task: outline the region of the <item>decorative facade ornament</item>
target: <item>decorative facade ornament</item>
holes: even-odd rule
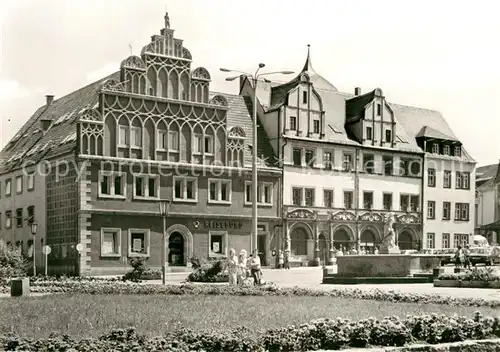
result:
[[[135,69],[144,70],[146,69],[146,65],[142,59],[140,57],[136,56],[131,56],[121,62],[120,68],[124,68]]]
[[[414,224],[419,223],[419,219],[417,216],[410,214],[404,214],[397,217],[397,222],[407,224]]]
[[[241,127],[237,126],[233,126],[229,131],[228,138],[246,138],[246,135],[244,131]]]
[[[192,73],[192,78],[197,79],[206,80],[210,80],[211,78],[210,74],[209,73],[206,69],[202,67],[197,67]]]
[[[356,216],[354,213],[346,211],[339,211],[331,216],[331,220],[335,222],[336,221],[354,221],[356,220]]]
[[[383,216],[378,213],[368,212],[359,216],[359,220],[361,221],[376,222],[382,222],[383,220]]]
[[[393,254],[400,253],[400,249],[395,243],[395,236],[394,225],[396,221],[395,215],[391,212],[386,215],[385,220],[384,235],[381,247],[380,248],[380,254]]]
[[[118,92],[125,91],[125,85],[117,80],[113,79],[109,79],[104,82],[101,87],[101,90],[111,91]]]
[[[100,122],[102,121],[102,117],[101,114],[98,109],[94,109],[88,108],[89,109],[85,109],[79,118],[79,120],[84,121],[95,121]]]
[[[184,48],[182,50],[182,58],[190,60],[192,60],[192,58],[191,54],[188,49]]]
[[[313,212],[309,210],[303,209],[298,209],[287,213],[287,218],[292,219],[306,219],[313,220],[316,218],[316,214]]]
[[[211,99],[210,104],[215,105],[226,107],[228,106],[228,103],[225,97],[221,95],[216,95]]]

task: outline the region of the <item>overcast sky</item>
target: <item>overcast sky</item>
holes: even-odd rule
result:
[[[45,102],[44,94],[54,94],[57,98],[119,69],[119,62],[129,55],[129,43],[137,56],[153,34],[158,34],[163,25],[163,16],[167,5],[171,26],[193,55],[194,67],[203,66],[212,74],[211,90],[238,94],[237,83],[224,81],[225,75],[217,68],[226,67],[247,71],[253,70],[260,61],[270,70],[301,70],[306,56],[307,44],[311,44],[313,67],[341,91],[352,92],[355,86],[361,86],[364,92],[380,86],[390,102],[435,109],[442,112],[455,133],[479,164],[497,163],[500,156],[499,132],[500,128],[500,26],[496,1],[455,2],[423,0],[419,1],[321,0],[296,1],[276,0],[69,0],[0,0],[1,29],[0,114],[0,147],[4,146],[35,110]]]

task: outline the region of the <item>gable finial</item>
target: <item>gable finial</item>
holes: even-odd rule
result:
[[[133,45],[132,47],[133,42],[132,42],[128,44],[130,56],[134,55],[133,54]]]
[[[165,14],[164,18],[165,22],[165,29],[169,29],[170,27],[170,21],[167,9],[167,5],[165,2]]]
[[[302,70],[302,72],[311,71],[312,67],[311,65],[310,50],[310,44],[307,44],[307,56],[305,64]]]

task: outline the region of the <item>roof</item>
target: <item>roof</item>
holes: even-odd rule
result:
[[[365,107],[375,99],[375,90],[370,92],[362,95],[355,96],[351,98],[346,100],[346,123],[354,122],[361,118],[364,111]]]
[[[425,126],[417,133],[416,138],[423,137],[428,138],[432,138],[451,141],[459,141],[455,138],[447,135],[433,128],[428,126]]]
[[[0,153],[0,173],[8,172],[19,167],[27,160],[31,160],[35,162],[55,156],[73,151],[76,146],[76,123],[80,116],[84,113],[87,108],[93,108],[98,102],[98,89],[105,80],[119,77],[118,73],[115,73],[98,81],[84,87],[53,101],[49,106],[45,105],[39,108],[27,121],[3,149]],[[50,123],[50,128],[42,134],[41,125],[43,119]]]

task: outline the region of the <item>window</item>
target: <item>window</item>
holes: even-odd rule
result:
[[[437,143],[433,143],[432,146],[432,153],[435,154],[439,154],[439,144]]]
[[[419,211],[420,205],[420,199],[418,195],[411,195],[410,198],[410,210],[414,212],[417,211]]]
[[[169,136],[168,141],[169,139],[169,151],[174,151],[174,152],[179,150],[179,135],[178,131],[169,131],[168,136]]]
[[[366,129],[366,140],[372,140],[372,128],[371,126],[367,126]]]
[[[313,133],[318,134],[320,133],[320,121],[315,119],[313,121]]]
[[[427,204],[427,219],[435,219],[435,201],[428,201]]]
[[[5,227],[6,229],[10,229],[12,226],[12,211],[6,211],[5,214]]]
[[[11,179],[7,179],[5,182],[5,195],[7,196],[11,196],[12,190],[12,188]]]
[[[460,157],[462,153],[460,152],[462,152],[462,148],[459,146],[455,146],[454,151],[454,156]]]
[[[292,204],[296,206],[301,206],[302,204],[302,188],[298,188],[294,187],[293,189],[292,187]]]
[[[373,174],[375,172],[374,161],[374,155],[372,154],[363,153],[363,171],[369,174]]]
[[[18,228],[23,226],[23,209],[21,208],[17,208],[16,211],[16,225]]]
[[[369,191],[364,191],[363,194],[363,203],[364,209],[372,209],[373,207],[373,192]]]
[[[131,136],[131,146],[137,148],[143,147],[142,146],[142,129],[139,127],[132,127],[130,128]]]
[[[101,228],[101,257],[121,257],[121,229],[117,228]]]
[[[23,179],[22,175],[16,177],[16,193],[18,194],[22,193],[23,185]]]
[[[443,202],[443,220],[450,220],[451,218],[451,202]]]
[[[412,211],[418,211],[419,207],[419,196],[415,195],[401,194],[400,197],[400,210],[405,212]]]
[[[433,249],[434,247],[435,249],[435,234],[433,233],[427,233],[427,248]]]
[[[304,190],[305,198],[304,196],[306,206],[314,206],[315,204],[315,189],[313,188],[307,188]]]
[[[333,190],[324,189],[323,193],[324,207],[331,208],[333,207],[333,194],[334,196]]]
[[[382,104],[378,103],[377,106],[377,116],[381,116],[382,112]]]
[[[293,165],[296,166],[301,166],[302,164],[302,149],[298,148],[294,148],[293,151]]]
[[[391,143],[392,141],[392,131],[388,129],[386,129],[385,132],[385,140],[387,143]]]
[[[333,153],[329,151],[323,151],[323,168],[326,170],[332,170],[333,168],[334,161],[333,158]]]
[[[257,190],[257,198],[258,196],[257,203],[259,205],[273,205],[273,184],[265,182],[259,182]],[[245,198],[245,202],[247,205],[252,203],[252,188],[251,190],[252,185],[251,181],[246,181],[245,194],[246,192]]]
[[[206,154],[210,154],[210,155],[214,153],[214,140],[212,135],[205,135],[204,142],[204,150]]]
[[[470,189],[470,173],[468,172],[458,172],[457,170],[456,175],[456,183],[455,188],[458,189]]]
[[[203,152],[203,138],[202,134],[194,134],[193,139],[193,144],[194,142],[193,148],[193,152],[196,154],[202,154]]]
[[[99,173],[100,184],[99,185],[99,191],[98,196],[104,198],[125,198],[126,192],[126,174],[121,172],[101,171]]]
[[[27,190],[30,191],[34,190],[34,182],[35,174],[33,173],[29,173],[27,176]]]
[[[443,188],[451,188],[451,180],[452,176],[451,175],[451,171],[449,170],[444,170],[443,177]]]
[[[455,220],[464,221],[468,221],[469,219],[469,204],[467,203],[456,203],[455,206]]]
[[[353,159],[353,155],[350,153],[343,153],[343,163],[342,167],[344,171],[352,171],[354,167]]]
[[[35,218],[35,207],[33,206],[28,206],[27,209],[28,215],[26,220],[27,220],[29,225],[30,225],[34,222]]]
[[[465,234],[454,234],[454,247],[462,246],[462,247],[469,243],[469,235]]]
[[[188,177],[174,176],[173,180],[174,186],[174,197],[173,197],[175,201],[183,201],[196,202],[198,198],[198,194],[197,193],[198,189],[197,178]]]
[[[232,185],[231,180],[227,180],[209,179],[209,203],[231,203],[231,191]]]
[[[353,197],[354,192],[352,191],[344,191],[344,208],[347,209],[353,209],[353,203],[354,195]]]
[[[393,198],[392,194],[390,193],[383,193],[383,209],[386,210],[392,210]]]
[[[291,116],[289,119],[289,129],[292,130],[296,130],[297,128],[297,120],[295,116]]]
[[[391,156],[384,155],[383,157],[384,175],[392,175],[393,173],[393,157]]]
[[[432,168],[429,168],[428,171],[428,187],[435,187],[436,185],[436,169]]]
[[[444,155],[448,155],[449,157],[450,153],[450,146],[448,145],[444,145],[443,149],[443,153]]]
[[[166,130],[161,130],[160,128],[157,133],[157,148],[161,150],[166,150],[168,145],[167,132]]]
[[[209,234],[210,239],[209,240],[210,247],[209,249],[210,255],[220,256],[221,255],[227,255],[227,233],[225,232],[219,232],[221,231],[213,232],[209,232]]]
[[[442,233],[442,248],[450,248],[450,234],[448,233]]]
[[[128,257],[144,257],[150,255],[150,230],[138,229],[129,229],[128,235],[129,239],[128,248]]]
[[[119,145],[122,146],[128,146],[129,144],[129,137],[128,128],[129,127],[120,125],[119,128]]]
[[[303,91],[303,100],[302,98],[303,104],[307,104],[308,102],[308,93],[305,91]]]
[[[314,167],[315,159],[315,154],[314,150],[306,150],[305,153],[305,158],[306,166],[309,167]]]

